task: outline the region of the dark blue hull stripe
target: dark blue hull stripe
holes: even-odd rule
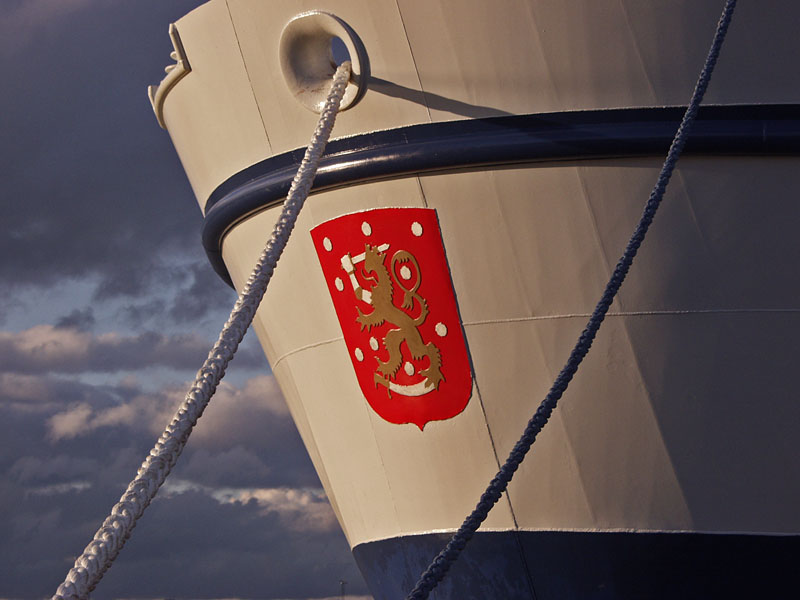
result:
[[[680,107],[568,112],[500,117],[416,125],[333,140],[329,143],[315,180],[312,193],[334,188],[385,179],[467,168],[475,169],[536,162],[665,155],[685,108]],[[800,105],[702,106],[685,150],[686,155],[790,155],[800,153]],[[305,150],[298,149],[259,162],[230,177],[211,194],[207,203],[202,236],[204,248],[216,272],[230,284],[230,278],[221,256],[221,244],[225,233],[239,221],[254,213],[283,201]]]
[[[483,600],[496,599],[519,600],[649,599],[653,600],[789,598],[800,597],[800,536],[680,533],[576,532],[478,532],[431,598],[441,600]],[[375,600],[401,600],[412,588],[420,574],[450,538],[448,534],[426,534],[378,541],[358,545],[352,550]]]

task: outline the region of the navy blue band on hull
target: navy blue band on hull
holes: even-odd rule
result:
[[[333,140],[329,144],[320,164],[312,192],[385,179],[466,168],[479,169],[524,163],[664,155],[686,108],[674,107],[569,112],[488,118],[416,125]],[[800,153],[800,105],[750,105],[746,106],[710,106],[701,108],[684,153],[692,155],[791,155]],[[228,230],[247,216],[283,201],[305,150],[299,149],[259,162],[230,177],[211,194],[207,203],[202,236],[204,248],[216,272],[230,285],[230,278],[221,256],[222,239]]]
[[[448,575],[430,596],[437,600],[571,600],[575,599],[620,600],[685,600],[723,598],[727,600],[795,597],[800,583],[800,536],[679,533],[571,532],[478,532]],[[424,534],[360,544],[352,550],[375,600],[395,600],[405,597],[429,562],[450,538],[450,534]]]

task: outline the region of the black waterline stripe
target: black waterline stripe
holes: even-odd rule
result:
[[[685,107],[667,107],[564,112],[421,124],[347,137],[329,142],[311,193],[383,179],[466,168],[487,168],[526,163],[664,155],[684,112]],[[800,153],[800,104],[774,105],[707,106],[701,108],[685,150],[689,155],[792,155]],[[259,162],[233,175],[214,190],[208,199],[202,234],[203,246],[215,271],[230,285],[230,278],[221,256],[222,239],[228,230],[247,216],[283,201],[305,150],[301,148]]]
[[[465,600],[495,598],[522,600],[602,599],[607,600],[705,600],[709,599],[742,600],[786,598],[797,592],[796,557],[800,551],[800,535],[781,535],[681,532],[535,531],[478,531],[447,578],[436,587],[437,598]],[[352,553],[376,600],[403,598],[421,570],[452,536],[448,533],[405,535],[355,545]],[[528,589],[528,572],[535,590]]]

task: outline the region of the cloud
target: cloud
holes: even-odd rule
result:
[[[73,309],[70,313],[59,318],[55,326],[58,328],[76,329],[80,331],[85,331],[89,330],[95,325],[96,321],[92,307],[89,306],[82,309]]]
[[[92,0],[26,0],[18,2],[7,2],[0,13],[0,39],[4,53],[12,53],[23,49],[27,46],[34,43],[37,38],[54,25],[53,21],[71,13],[85,9],[91,4]]]
[[[0,402],[7,407],[16,407],[23,410],[29,407],[42,403],[48,402],[54,396],[52,382],[46,379],[32,376],[13,373],[0,373]]]
[[[36,496],[48,496],[65,494],[77,491],[82,491],[91,487],[91,484],[87,481],[72,481],[70,482],[50,485],[31,488],[27,490],[26,494]]]
[[[224,504],[233,503],[246,504],[255,503],[259,508],[259,514],[264,516],[274,513],[288,530],[300,532],[332,532],[338,530],[338,524],[326,496],[321,488],[218,488],[199,485],[190,481],[172,478],[164,487],[162,494],[169,497],[191,491],[205,494]]]
[[[151,331],[146,331],[137,335],[125,335],[114,332],[96,334],[75,328],[46,325],[38,325],[19,332],[0,331],[0,371],[21,373],[66,373],[113,372],[154,367],[197,370],[202,365],[212,346],[212,341],[195,334],[176,334],[168,335]],[[237,355],[237,365],[245,367],[251,366],[262,367],[266,362],[260,354],[251,350]]]
[[[162,273],[156,277],[151,271],[146,277],[151,283],[145,284],[142,280],[136,281],[136,273],[125,276],[122,271],[105,278],[97,287],[94,294],[95,300],[104,301],[120,298],[132,299],[118,309],[121,318],[135,328],[167,323],[179,326],[203,322],[210,316],[218,317],[214,327],[221,327],[225,314],[230,312],[236,300],[236,293],[222,282],[214,272],[207,260],[203,259],[192,262],[171,264],[169,268],[163,267],[158,270]]]
[[[52,448],[61,456],[70,448],[92,458],[96,444],[106,445],[109,452],[116,448],[136,445],[141,449],[134,453],[134,467],[141,460],[171,419],[188,391],[189,383],[167,385],[154,391],[143,391],[130,376],[115,385],[96,385],[64,378],[0,373],[0,421],[6,425],[5,441],[15,473],[22,482],[34,482],[33,473],[44,472],[49,476],[35,480],[44,484],[81,478],[85,471],[84,466],[74,465],[69,469],[46,448]],[[240,386],[223,382],[195,427],[184,455],[175,470],[180,477],[207,486],[248,487],[276,486],[307,487],[319,484],[273,375],[253,377]],[[45,471],[42,454],[65,475],[59,480],[54,471]]]
[[[8,415],[13,414],[31,415],[44,427],[44,416],[60,411],[66,407],[85,402],[94,405],[100,405],[119,402],[122,394],[130,393],[125,386],[94,386],[68,378],[48,376],[38,376],[15,373],[0,373],[0,414]]]
[[[169,311],[170,317],[179,324],[200,320],[215,309],[225,308],[230,312],[236,299],[236,293],[222,283],[207,261],[203,260],[189,266],[186,271],[191,282],[176,293]]]
[[[373,600],[373,596],[363,595],[353,595],[347,592],[346,599],[349,600]],[[323,598],[309,598],[304,600],[341,600],[341,595],[337,595],[335,596],[327,596]],[[283,600],[302,600],[300,599],[280,599]]]
[[[80,403],[65,411],[52,416],[48,421],[50,432],[50,439],[57,441],[63,439],[69,439],[85,432],[90,431],[89,426],[89,421],[92,416],[92,408],[86,403]]]
[[[142,393],[123,387],[115,388],[124,401],[108,406],[107,400],[91,405],[85,401],[73,404],[49,418],[51,437],[55,440],[66,439],[89,434],[96,429],[104,427],[120,426],[147,431],[154,434],[160,434],[177,408],[183,400],[189,388],[187,382],[181,385],[172,385],[156,392]],[[229,448],[227,440],[231,438],[238,440],[253,440],[259,438],[265,430],[265,420],[277,421],[283,424],[290,423],[288,410],[273,375],[252,377],[241,388],[222,382],[217,389],[212,400],[215,410],[206,412],[202,422],[209,424],[197,429],[194,438],[200,443],[213,448]],[[53,388],[47,386],[36,390],[40,393]],[[135,392],[126,399],[125,392]],[[8,381],[20,381],[16,377]]]
[[[263,424],[259,422],[255,427],[247,425],[254,421],[258,422],[263,418],[289,418],[289,412],[274,375],[263,375],[248,379],[241,388],[223,383],[217,391],[213,416],[210,413],[207,417],[214,420],[213,427],[209,427],[209,432],[202,434],[208,443],[218,443],[220,435],[226,436],[234,431],[244,435],[256,435]]]
[[[0,332],[0,368],[6,371],[23,373],[59,372],[64,373],[87,372],[103,372],[141,368],[155,365],[179,368],[188,368],[202,360],[210,345],[207,341],[195,336],[167,336],[153,332],[147,332],[134,336],[125,336],[114,332],[97,335],[71,328],[39,325],[20,332]]]
[[[144,89],[162,78],[171,48],[166,26],[205,0],[7,0],[0,8],[0,57],[5,94],[0,94],[4,130],[0,158],[4,167],[0,204],[0,317],[25,330],[0,332],[0,571],[0,597],[37,598],[50,596],[133,475],[187,390],[185,369],[197,370],[211,345],[198,324],[233,303],[232,293],[212,276],[198,238],[202,217],[168,135],[156,123]],[[306,598],[337,597],[339,579],[349,580],[348,593],[366,593],[342,534],[331,523],[312,466],[272,378],[221,385],[172,474],[191,484],[191,490],[157,497],[97,592],[98,597],[177,597]],[[264,356],[251,344],[234,361],[236,367],[264,368]],[[52,325],[28,326],[36,309],[46,306]],[[144,330],[133,334],[117,331],[126,318]]]
[[[182,478],[207,487],[315,486],[318,482],[274,377],[267,375],[250,378],[241,387],[222,382],[204,414],[195,426],[186,451],[175,471]],[[38,378],[13,374],[0,375],[0,408],[5,404],[7,411],[36,415],[37,423],[43,429],[42,439],[57,448],[66,443],[95,439],[98,434],[120,439],[145,440],[151,445],[164,429],[185,397],[190,384],[170,385],[158,390],[146,392],[139,389],[129,380],[114,386],[96,386],[55,378]],[[23,462],[15,467],[19,473],[30,473],[36,463]],[[70,474],[76,477],[83,473],[74,467]]]
[[[316,598],[337,594],[341,578],[349,582],[348,591],[361,595],[366,592],[341,531],[336,527],[321,526],[312,511],[324,505],[313,500],[306,504],[297,501],[310,493],[304,490],[278,490],[266,503],[255,500],[222,502],[201,490],[160,495],[144,515],[127,544],[96,590],[97,597],[163,598],[167,597]],[[5,542],[0,551],[4,572],[0,595],[29,598],[50,596],[70,567],[75,554],[81,551],[110,507],[102,503],[109,490],[94,488],[72,489],[60,493],[17,495],[13,505],[0,498],[0,509],[9,520],[1,528]]]
[[[274,511],[289,530],[305,532],[313,531],[328,532],[336,530],[338,526],[335,515],[322,489],[261,488],[257,489],[240,490],[230,495],[229,502],[247,503],[254,500],[262,510],[263,515]]]
[[[206,448],[195,445],[194,450],[185,460],[177,472],[183,478],[209,486],[219,487],[226,486],[256,486],[272,479],[271,469],[255,449],[240,444],[228,449],[212,451]]]
[[[61,484],[94,473],[97,469],[99,464],[97,459],[75,457],[64,454],[59,454],[45,458],[26,456],[18,459],[11,467],[8,473],[15,480],[23,484],[34,484],[45,482]]]
[[[152,513],[146,516],[130,543],[97,592],[110,595],[164,597],[173,595],[183,597],[308,598],[330,596],[339,592],[339,579],[351,581],[350,592],[366,593],[343,537],[338,529],[297,531],[287,526],[285,515],[267,509],[256,501],[222,503],[198,490],[183,493],[165,497],[153,504]]]
[[[0,159],[5,168],[0,203],[4,212],[0,227],[0,279],[4,286],[45,286],[64,278],[97,277],[103,294],[144,294],[170,277],[170,264],[178,255],[204,261],[198,233],[202,217],[168,136],[158,127],[145,93],[146,85],[159,81],[171,50],[166,24],[200,4],[200,0],[125,3],[96,0],[27,0],[3,4],[0,14],[0,50],[5,89],[14,91],[0,96],[0,112],[4,120],[4,143],[0,145]]]
[[[107,300],[123,296],[132,297],[143,296],[151,292],[159,283],[169,281],[172,270],[158,260],[151,259],[151,263],[147,269],[142,269],[139,264],[122,262],[114,268],[107,271],[95,289],[94,300]],[[179,272],[178,276],[183,277]]]
[[[154,321],[156,315],[166,314],[167,310],[167,301],[163,298],[153,298],[151,297],[139,302],[128,303],[119,309],[118,313],[122,322],[137,330]]]
[[[336,595],[340,578],[352,582],[347,589],[354,594],[366,592],[272,376],[261,376],[239,385],[223,384],[196,429],[166,485],[138,525],[134,535],[97,591],[103,597],[242,597],[309,598]],[[120,495],[186,391],[182,384],[145,394],[130,377],[114,385],[94,385],[64,378],[0,373],[0,497],[0,565],[0,596],[30,598],[50,595]]]

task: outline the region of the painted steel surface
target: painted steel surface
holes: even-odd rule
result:
[[[800,221],[800,206],[795,201],[797,158],[685,158],[664,210],[567,399],[508,489],[512,514],[489,523],[489,528],[797,533],[800,526],[791,498],[800,497],[800,462],[791,444],[798,409],[784,375],[800,323],[795,271],[763,267],[800,259],[800,243],[793,232]],[[318,470],[328,473],[329,493],[344,514],[351,543],[456,527],[497,467],[496,454],[507,454],[583,324],[604,283],[608,267],[624,243],[659,167],[658,159],[619,159],[437,175],[369,184],[313,195],[297,226],[303,232],[340,215],[388,204],[429,206],[437,211],[477,385],[466,411],[456,419],[430,423],[422,433],[414,425],[390,425],[370,410],[360,389],[316,252],[310,240],[288,246],[270,297],[262,306],[257,330],[290,403],[308,424],[306,436],[316,444]],[[242,223],[229,234],[223,250],[237,286],[274,214],[270,209]],[[313,311],[296,298],[324,298]],[[757,397],[764,399],[757,415],[749,409]]]

